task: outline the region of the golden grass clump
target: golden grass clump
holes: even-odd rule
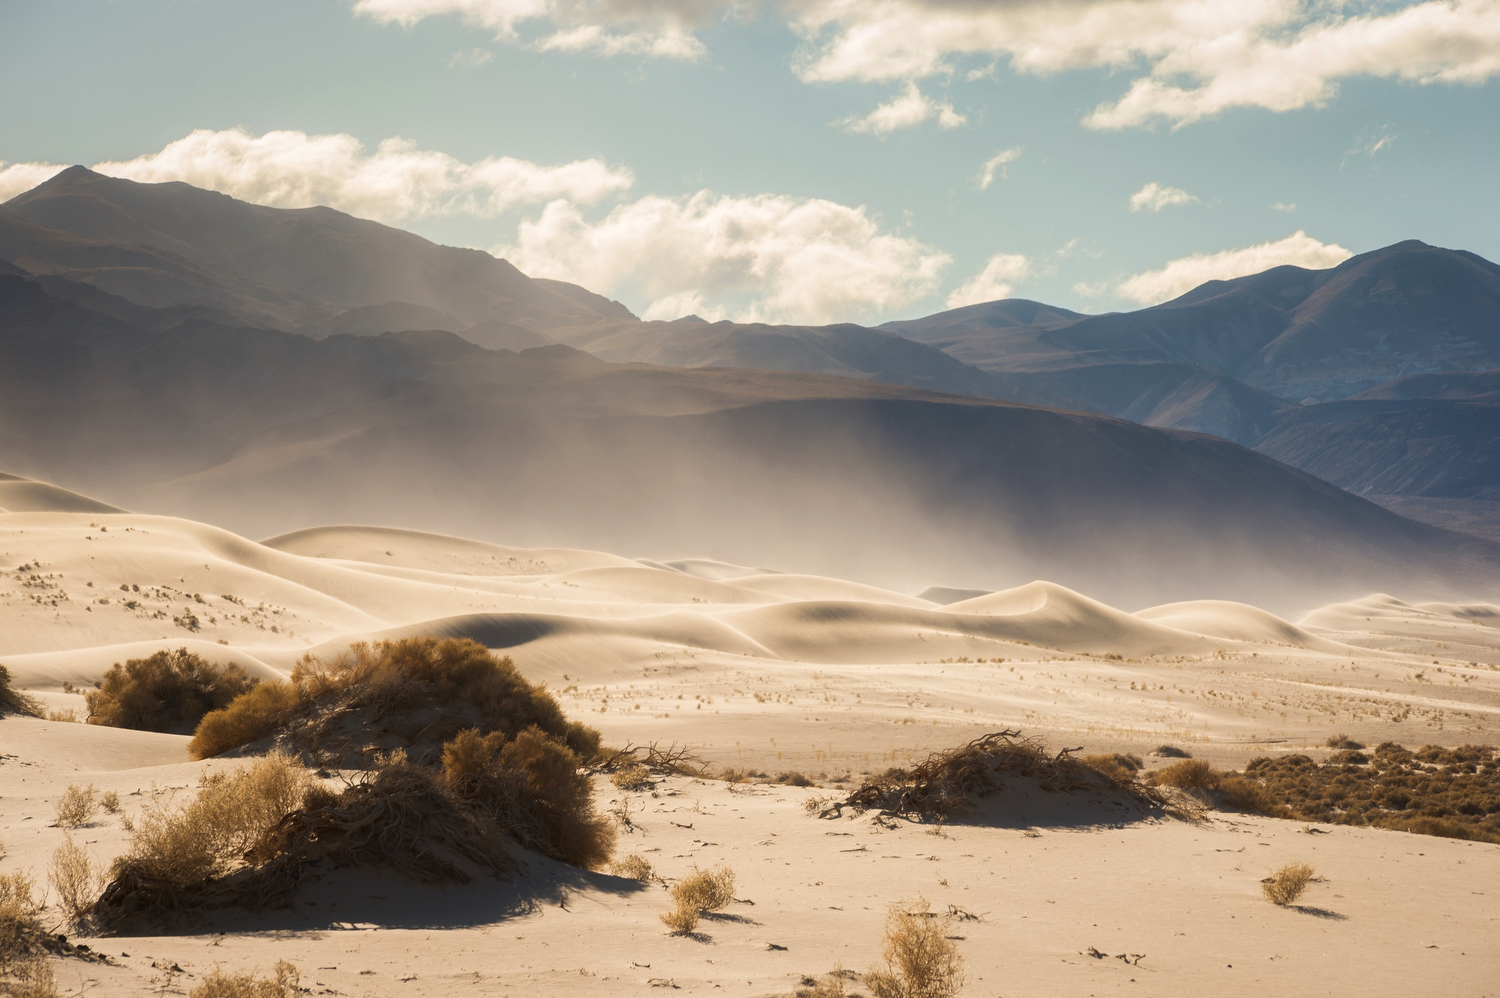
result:
[[[230,974],[217,969],[205,976],[201,983],[189,992],[189,998],[296,998],[300,993],[300,978],[297,968],[287,961],[277,961],[274,977],[257,978],[251,973]]]
[[[1206,804],[1224,810],[1265,813],[1273,816],[1288,817],[1287,813],[1259,783],[1235,773],[1215,770],[1205,760],[1187,759],[1172,764],[1148,775],[1147,780],[1155,785],[1172,787],[1188,792]]]
[[[725,864],[710,870],[698,870],[678,882],[670,892],[675,907],[659,917],[671,930],[674,935],[690,934],[696,928],[699,918],[705,913],[721,910],[733,902],[735,879],[734,871]]]
[[[610,777],[612,783],[618,788],[628,791],[639,791],[649,789],[654,785],[653,774],[647,766],[639,762],[630,762],[617,769]]]
[[[1314,869],[1307,864],[1299,862],[1282,866],[1262,881],[1262,891],[1267,900],[1279,906],[1291,905],[1302,895],[1314,876]]]
[[[1140,757],[1132,754],[1112,753],[1114,754],[1092,754],[1083,756],[1081,761],[1086,765],[1117,780],[1132,780],[1144,767],[1144,762]]]
[[[103,870],[95,864],[88,852],[67,836],[62,844],[54,852],[48,876],[49,883],[58,896],[63,909],[72,923],[78,925],[84,924],[92,912],[106,880]]]
[[[107,791],[100,796],[99,801],[101,807],[109,814],[117,814],[120,810],[120,801],[119,794],[115,791]]]
[[[45,713],[39,702],[32,696],[11,686],[12,676],[7,667],[0,665],[0,713],[9,712],[36,717],[43,717]]]
[[[479,728],[483,733],[500,732],[508,740],[533,727],[561,740],[583,760],[598,753],[600,739],[597,730],[566,719],[559,704],[544,685],[528,683],[509,657],[497,657],[475,640],[422,637],[352,645],[348,652],[328,663],[309,657],[298,664],[289,682],[262,683],[224,708],[204,716],[189,749],[196,758],[206,758],[279,732],[299,750],[315,751],[343,743],[355,751],[380,748],[380,737],[414,747],[414,751],[441,746],[464,728]],[[429,714],[442,714],[436,723]]]
[[[1149,808],[1159,808],[1167,804],[1164,795],[1130,776],[1121,778],[1093,767],[1064,750],[1053,756],[1038,741],[1022,737],[1019,731],[1009,730],[987,734],[960,747],[933,754],[911,770],[891,769],[861,785],[842,800],[820,810],[824,816],[847,806],[858,811],[871,810],[923,820],[943,821],[972,809],[977,800],[1000,793],[1003,777],[1025,777],[1035,779],[1043,790],[1067,792],[1088,790],[1114,792]]]
[[[656,879],[655,871],[651,863],[639,854],[631,854],[611,863],[608,870],[614,876],[646,883],[650,883]]]
[[[53,972],[46,955],[56,938],[46,931],[39,921],[40,903],[35,896],[35,885],[26,874],[17,871],[0,876],[0,993],[19,998],[54,998],[57,994]]]
[[[97,788],[92,784],[85,786],[75,784],[68,787],[56,805],[56,823],[59,827],[74,828],[86,825],[97,813],[100,807]]]
[[[963,962],[954,942],[945,937],[946,927],[944,920],[930,911],[926,899],[919,896],[915,900],[892,905],[888,912],[882,946],[885,968],[871,970],[865,974],[864,982],[875,998],[950,998],[958,993],[964,981]]]
[[[192,733],[206,713],[221,709],[258,683],[238,664],[217,665],[184,648],[159,651],[146,658],[114,664],[97,688],[84,694],[91,724],[181,734]]]

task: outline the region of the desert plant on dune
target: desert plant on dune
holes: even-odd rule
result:
[[[1354,750],[1364,749],[1364,745],[1350,738],[1347,734],[1340,733],[1326,738],[1325,745],[1330,748]]]
[[[4,666],[0,664],[0,713],[8,712],[37,717],[44,717],[44,710],[35,698],[13,687],[11,672]]]
[[[0,876],[0,992],[17,998],[56,998],[57,992],[51,966],[46,957],[49,945],[56,945],[56,938],[45,930],[39,920],[40,904],[35,895],[35,885],[27,875],[18,871]]]
[[[912,901],[891,905],[888,912],[882,944],[882,956],[886,967],[866,972],[864,983],[876,998],[951,998],[963,985],[963,962],[953,941],[946,938],[945,922],[929,910],[928,902],[920,896]]]
[[[205,758],[279,732],[298,750],[316,751],[337,743],[352,744],[355,749],[379,747],[366,731],[401,738],[408,744],[438,747],[466,728],[479,728],[483,733],[500,732],[508,740],[533,726],[563,741],[584,760],[597,754],[600,739],[597,730],[567,719],[546,686],[528,683],[509,657],[498,657],[473,640],[422,637],[353,645],[345,654],[328,663],[309,657],[298,664],[289,682],[266,683],[204,718],[189,748],[196,758]],[[423,714],[436,710],[443,716],[435,723]]]
[[[1148,781],[1157,785],[1173,787],[1190,793],[1206,804],[1227,810],[1260,812],[1277,816],[1287,816],[1285,812],[1259,784],[1234,773],[1215,770],[1204,760],[1188,759],[1165,767],[1149,775]]]
[[[733,870],[724,864],[709,870],[698,870],[678,882],[671,891],[674,907],[659,917],[676,935],[692,933],[704,913],[721,910],[733,901],[735,878]]]
[[[90,723],[132,729],[185,734],[193,731],[207,712],[221,709],[258,683],[238,664],[217,665],[184,648],[159,651],[146,658],[117,663],[105,674],[98,688],[85,694]]]
[[[833,971],[819,979],[808,977],[803,978],[802,985],[794,993],[795,998],[847,998],[846,981],[856,975],[844,970],[842,966],[836,966]]]
[[[1288,906],[1301,897],[1314,875],[1313,867],[1301,862],[1282,866],[1262,881],[1262,891],[1267,900],[1279,906]]]
[[[98,811],[100,806],[97,789],[92,783],[85,787],[77,784],[68,786],[56,805],[56,823],[59,827],[74,828],[87,824]]]
[[[652,864],[639,854],[630,854],[611,863],[608,871],[615,876],[646,883],[652,882],[655,878],[655,872]]]
[[[62,844],[54,852],[48,875],[49,883],[58,896],[63,910],[74,925],[83,924],[90,914],[105,883],[104,873],[94,862],[88,852],[67,836]]]
[[[1130,754],[1112,753],[1114,754],[1092,754],[1083,756],[1081,761],[1086,765],[1117,780],[1131,780],[1145,765],[1140,757]]]
[[[296,998],[301,993],[300,976],[295,966],[286,961],[278,961],[273,977],[258,978],[249,973],[227,973],[219,969],[212,971],[195,987],[189,992],[189,998]]]
[[[647,766],[638,762],[633,762],[625,765],[616,770],[610,777],[612,783],[623,790],[634,791],[649,789],[653,786],[653,774]]]
[[[1043,790],[1063,792],[1089,790],[1113,792],[1152,809],[1168,804],[1163,794],[1130,777],[1121,778],[1092,767],[1065,750],[1053,755],[1038,742],[1021,736],[1019,731],[1009,730],[988,734],[956,748],[933,754],[911,770],[891,769],[865,782],[843,799],[815,809],[822,816],[834,815],[845,806],[859,811],[870,810],[922,820],[946,821],[973,808],[976,800],[999,793],[1003,776],[1034,778]]]

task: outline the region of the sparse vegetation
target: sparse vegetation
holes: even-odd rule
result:
[[[873,969],[865,974],[864,983],[876,998],[949,998],[957,994],[963,983],[963,962],[954,942],[946,938],[945,920],[930,911],[926,899],[919,897],[913,901],[890,905],[882,947],[884,969]]]
[[[49,883],[58,896],[63,910],[73,924],[83,924],[92,911],[105,882],[103,872],[94,862],[86,850],[78,846],[69,835],[54,852],[48,876]]]
[[[1148,775],[1147,782],[1154,785],[1175,787],[1191,794],[1205,804],[1224,810],[1264,813],[1282,817],[1282,810],[1258,783],[1231,772],[1216,771],[1206,761],[1189,759],[1174,763]]]
[[[1279,906],[1287,906],[1299,899],[1314,876],[1314,869],[1307,864],[1299,862],[1282,866],[1262,881],[1262,891],[1267,900]]]
[[[462,730],[473,728],[485,734],[499,732],[508,740],[533,727],[563,742],[582,759],[589,759],[599,752],[599,732],[581,723],[567,721],[557,701],[544,686],[528,683],[509,657],[498,658],[482,645],[469,639],[413,638],[356,645],[330,664],[310,657],[298,664],[289,682],[263,682],[223,708],[204,716],[189,748],[196,758],[207,758],[278,732],[285,747],[298,751],[327,752],[343,744],[345,756],[405,744],[414,757],[436,752]]]
[[[1338,749],[1355,750],[1364,749],[1364,745],[1353,740],[1346,734],[1341,733],[1328,737],[1325,742],[1326,747]]]
[[[74,828],[85,825],[92,819],[99,809],[100,805],[97,788],[92,784],[85,786],[75,784],[68,787],[56,805],[56,823],[59,827]]]
[[[659,917],[676,934],[688,934],[695,930],[700,917],[705,913],[721,910],[733,901],[735,874],[729,867],[722,865],[711,870],[699,870],[678,882],[671,891],[674,908]]]
[[[652,771],[645,765],[638,762],[630,762],[617,769],[610,777],[612,783],[620,789],[628,791],[638,791],[650,789],[654,784]]]
[[[1175,746],[1169,745],[1161,745],[1150,754],[1153,756],[1161,758],[1171,758],[1188,759],[1192,758],[1191,754],[1185,750]]]
[[[44,712],[38,701],[30,695],[12,687],[12,675],[5,666],[0,665],[0,713],[8,712],[42,718]]]
[[[1093,754],[1083,756],[1081,761],[1086,765],[1117,780],[1131,780],[1144,768],[1144,761],[1137,755],[1113,753],[1115,754]]]
[[[116,663],[105,675],[98,689],[85,693],[90,723],[124,728],[182,734],[192,733],[206,714],[223,708],[258,683],[238,664],[217,665],[183,648],[156,652],[147,658],[127,660],[124,664]]]
[[[296,998],[301,993],[300,976],[296,967],[287,961],[278,961],[273,977],[257,978],[251,973],[230,974],[217,969],[206,975],[202,982],[189,993],[189,998]]]
[[[928,821],[946,821],[973,808],[977,800],[1000,792],[1002,776],[1035,778],[1045,791],[1101,790],[1120,794],[1152,808],[1166,806],[1166,797],[1130,776],[1117,776],[1093,767],[1064,750],[1052,756],[1039,742],[1021,736],[1019,731],[1008,730],[985,735],[963,746],[933,755],[911,770],[891,769],[862,784],[841,801],[833,801],[826,807],[809,807],[823,815],[835,814],[845,806],[860,811],[871,810]],[[1124,768],[1112,761],[1111,766],[1117,772]]]
[[[52,970],[47,958],[49,944],[54,946],[56,937],[45,931],[39,920],[40,903],[35,896],[35,885],[26,874],[17,871],[0,876],[0,992],[18,998],[55,998],[57,993]]]
[[[101,807],[108,813],[115,814],[120,811],[120,801],[118,793],[114,791],[107,791],[100,796],[99,802]]]
[[[848,994],[845,986],[847,981],[856,977],[852,972],[844,970],[841,966],[837,966],[834,970],[820,978],[804,977],[799,988],[794,992],[795,998],[845,998]]]
[[[656,879],[655,871],[651,863],[639,854],[631,854],[609,864],[609,871],[612,875],[645,883],[649,883]]]

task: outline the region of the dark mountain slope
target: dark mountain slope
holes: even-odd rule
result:
[[[1203,365],[1288,400],[1341,398],[1396,377],[1423,372],[1489,369],[1500,365],[1500,267],[1470,253],[1437,248],[1412,240],[1358,256],[1323,272],[1285,266],[1235,280],[1209,282],[1172,301],[1134,312],[998,326],[987,323],[983,306],[885,326],[919,341],[940,345],[960,359],[994,372],[1049,371],[1080,365],[1154,361]]]
[[[1439,401],[1479,401],[1500,402],[1500,370],[1477,372],[1450,372],[1438,374],[1413,375],[1388,382],[1350,397],[1353,400],[1378,400],[1421,399]]]
[[[622,305],[559,282],[535,282],[506,262],[479,251],[436,245],[414,234],[324,208],[280,209],[250,204],[181,183],[143,184],[103,176],[76,166],[0,206],[0,215],[32,222],[119,253],[153,251],[172,260],[193,260],[303,302],[342,309],[399,302],[445,310],[470,323],[499,318],[539,327],[630,317]],[[169,305],[197,299],[166,295],[160,278],[134,286],[119,278],[107,289],[142,304]],[[36,272],[15,254],[52,265],[41,269],[57,273],[56,248],[18,233],[16,251],[0,245],[0,255]],[[329,310],[311,307],[284,317],[299,324],[327,319]],[[75,279],[106,286],[84,263],[73,261]]]

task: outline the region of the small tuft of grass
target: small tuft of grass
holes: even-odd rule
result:
[[[67,828],[76,828],[87,824],[99,810],[100,805],[97,788],[92,783],[87,786],[70,785],[56,804],[56,826]]]
[[[929,910],[927,899],[920,896],[913,900],[891,905],[888,912],[882,944],[883,969],[872,969],[865,974],[864,982],[875,998],[950,998],[958,992],[964,982],[963,961],[954,942],[946,938],[944,921]]]
[[[73,925],[84,925],[92,912],[106,880],[103,870],[96,865],[87,851],[76,844],[69,835],[54,852],[48,876],[49,884],[57,893],[64,911]]]
[[[1282,866],[1262,881],[1262,891],[1267,900],[1279,906],[1287,906],[1299,899],[1314,876],[1314,870],[1310,865],[1299,862]]]
[[[699,870],[678,882],[671,891],[674,908],[659,917],[676,935],[688,934],[694,931],[702,914],[720,910],[732,903],[735,883],[735,873],[725,864],[710,870]]]
[[[100,796],[100,805],[107,813],[114,814],[120,812],[120,799],[117,791],[107,791]]]
[[[653,774],[647,766],[639,762],[631,762],[622,766],[613,773],[610,778],[612,783],[620,789],[628,791],[640,791],[650,789],[654,786]]]
[[[202,982],[189,993],[189,998],[298,998],[301,992],[298,968],[286,961],[278,961],[273,977],[257,978],[251,973],[230,974],[217,969],[206,975]]]
[[[650,883],[656,879],[655,871],[651,863],[639,854],[631,854],[611,863],[608,871],[615,876],[646,883]]]

